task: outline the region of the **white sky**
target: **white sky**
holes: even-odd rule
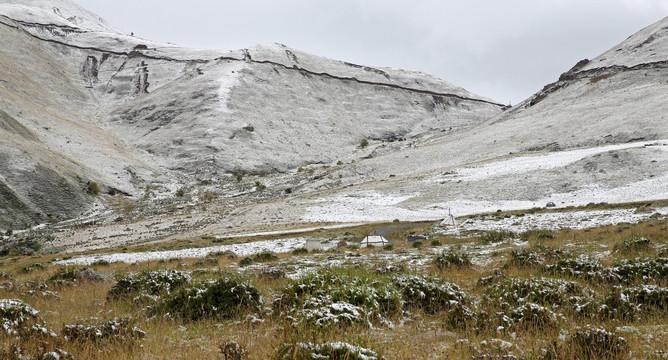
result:
[[[644,27],[668,15],[668,0],[338,0],[190,0],[186,1],[148,0],[74,0],[122,30],[151,40],[169,42],[192,48],[239,49],[254,45],[278,42],[309,53],[366,65],[395,67],[426,72],[478,94],[505,103],[517,103],[556,79],[581,59],[595,57]]]

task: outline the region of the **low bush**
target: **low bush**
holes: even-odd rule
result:
[[[614,250],[622,253],[630,253],[649,250],[651,247],[651,242],[649,238],[643,237],[634,237],[624,240],[620,243],[615,245]]]
[[[403,296],[403,300],[406,305],[413,308],[417,308],[429,313],[434,313],[446,310],[458,303],[463,304],[469,303],[466,294],[455,284],[447,282],[440,278],[429,276],[406,275],[394,276],[394,283],[401,292]]]
[[[601,318],[616,319],[634,319],[644,314],[655,312],[665,312],[668,308],[668,288],[651,285],[643,285],[634,287],[616,287],[612,289],[598,309],[598,314]]]
[[[370,325],[366,312],[362,307],[356,306],[346,302],[337,302],[312,308],[308,308],[298,311],[293,325],[296,326],[302,323],[313,324],[320,327],[325,327],[334,326],[343,327],[356,324]]]
[[[479,240],[484,244],[491,244],[504,242],[516,238],[517,236],[515,233],[507,231],[488,231],[479,236]]]
[[[263,302],[262,295],[255,285],[249,281],[234,275],[222,277],[216,280],[204,281],[189,287],[183,287],[173,292],[165,298],[156,308],[158,312],[165,314],[167,313],[178,316],[186,320],[195,321],[206,318],[227,318],[258,311]]]
[[[563,343],[556,346],[542,355],[543,359],[624,359],[628,358],[629,354],[629,349],[627,341],[615,333],[602,328],[588,326],[583,328],[579,328]]]
[[[544,263],[544,259],[539,253],[524,249],[519,250],[512,250],[510,253],[510,258],[504,266],[504,268],[514,267],[521,268],[535,268],[540,266]]]
[[[508,278],[488,287],[483,298],[489,303],[493,303],[506,302],[512,305],[518,305],[528,303],[535,303],[540,305],[555,306],[572,306],[575,308],[594,299],[596,294],[589,289],[576,282],[561,279],[545,278]]]
[[[274,252],[268,251],[263,251],[254,255],[252,258],[254,262],[266,262],[278,260],[279,257]]]
[[[365,348],[348,344],[344,342],[334,342],[330,343],[317,344],[307,343],[297,343],[283,344],[276,348],[273,360],[305,360],[320,359],[343,360],[377,360],[382,359],[375,351]]]
[[[291,253],[294,255],[301,255],[308,254],[308,250],[304,247],[300,247],[302,248],[297,248],[292,250]]]
[[[184,272],[176,270],[161,270],[157,271],[143,271],[139,273],[131,274],[121,278],[111,287],[107,294],[107,299],[111,300],[128,299],[141,293],[143,294],[163,296],[178,288],[186,285],[190,283],[191,279],[190,275]]]
[[[553,329],[559,329],[560,321],[566,319],[562,316],[554,312],[548,308],[534,303],[527,303],[517,307],[509,312],[509,318],[511,319],[513,328],[518,327],[524,329],[540,330]]]
[[[89,341],[94,343],[111,342],[121,345],[132,345],[137,341],[145,337],[146,333],[134,325],[134,321],[128,317],[118,318],[97,324],[91,325],[76,324],[70,325],[63,325],[62,334],[68,341],[83,342]]]
[[[627,259],[616,262],[611,266],[610,270],[617,276],[618,276],[621,282],[626,283],[640,282],[645,283],[652,281],[664,281],[668,276],[668,258],[636,258],[634,259]]]
[[[587,257],[582,256],[575,258],[561,260],[553,264],[547,265],[543,269],[546,273],[554,275],[565,276],[594,282],[615,283],[619,282],[619,276],[613,271],[603,265],[599,260]]]
[[[18,299],[0,299],[0,329],[7,335],[23,340],[47,338],[51,337],[55,338],[56,334],[47,328],[40,316],[38,311],[23,301]]]
[[[451,251],[444,252],[438,255],[433,259],[433,263],[440,269],[444,269],[452,267],[459,267],[457,268],[467,267],[471,265],[471,260],[468,254],[463,252],[456,251],[450,250]]]
[[[284,288],[274,301],[273,306],[276,313],[288,315],[295,311],[341,302],[347,303],[363,309],[368,315],[378,318],[397,313],[401,310],[402,299],[401,294],[388,277],[360,269],[353,269],[344,268],[325,270],[307,275],[293,281]]]

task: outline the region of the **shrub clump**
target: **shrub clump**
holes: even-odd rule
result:
[[[490,244],[499,243],[516,238],[518,236],[514,233],[509,231],[488,231],[483,233],[480,237],[480,241],[484,244]]]
[[[175,289],[191,283],[191,278],[189,274],[178,270],[160,270],[158,271],[141,271],[143,272],[128,275],[118,280],[107,293],[107,299],[112,300],[127,299],[135,296],[141,293],[145,294],[161,296],[168,294]]]
[[[375,351],[343,342],[331,342],[322,344],[302,343],[284,344],[275,349],[275,353],[274,360],[307,360],[318,359],[347,360],[375,360],[382,359]]]
[[[227,276],[214,280],[201,282],[190,287],[183,287],[173,292],[164,299],[157,307],[157,312],[173,314],[188,320],[194,321],[206,318],[230,318],[240,314],[258,311],[263,302],[262,294],[252,283],[237,276]]]
[[[436,266],[440,269],[446,269],[454,266],[459,268],[466,267],[471,265],[471,261],[470,256],[466,253],[450,250],[451,251],[444,252],[436,256],[433,261]]]
[[[304,247],[300,247],[302,248],[296,248],[291,251],[292,254],[295,255],[301,255],[308,254],[308,250]]]
[[[642,285],[634,287],[616,287],[608,294],[598,310],[598,315],[603,318],[624,319],[634,319],[644,313],[648,313],[656,311],[664,311],[668,310],[668,288],[651,285]]]
[[[398,313],[401,309],[402,295],[386,277],[361,270],[345,269],[331,269],[307,275],[291,283],[282,289],[280,294],[274,301],[273,306],[276,313],[289,315],[296,311],[304,309],[311,309],[335,303],[346,303],[363,309],[369,317],[382,318],[387,315]]]
[[[64,325],[62,332],[63,336],[69,341],[84,342],[88,341],[96,343],[105,342],[115,342],[121,344],[126,344],[130,345],[135,343],[136,341],[145,337],[146,333],[134,325],[134,321],[128,317],[118,318],[93,325],[74,324],[70,325]]]
[[[619,282],[619,276],[613,271],[606,267],[598,260],[583,256],[582,257],[561,260],[553,264],[547,265],[544,267],[544,271],[549,274],[572,277],[589,281],[611,283]]]
[[[526,303],[510,311],[509,317],[512,321],[512,325],[526,329],[534,329],[538,330],[545,329],[558,329],[560,321],[565,318],[563,316],[554,312],[548,308],[534,303]]]
[[[543,278],[509,278],[488,287],[484,298],[489,302],[500,301],[515,305],[529,303],[536,303],[542,305],[559,306],[566,305],[577,307],[594,299],[595,293],[587,288],[576,282],[561,279]]]
[[[403,296],[404,303],[410,307],[419,308],[429,313],[434,313],[449,309],[456,304],[464,304],[468,303],[466,294],[455,284],[447,282],[437,277],[410,275],[403,275],[394,277],[394,283],[401,292]]]
[[[33,338],[47,338],[51,337],[55,338],[57,335],[46,327],[40,316],[38,311],[23,301],[18,299],[0,299],[0,327],[8,336],[13,336],[19,339],[26,340]]]
[[[645,283],[649,281],[659,281],[668,277],[668,258],[637,258],[633,259],[627,259],[619,261],[613,264],[611,271],[619,277],[622,282],[627,283],[631,283],[637,281],[641,281]]]
[[[560,359],[567,358],[590,359],[623,359],[628,357],[629,348],[626,340],[615,333],[602,328],[588,326],[576,329],[575,333],[562,344],[547,352],[543,357],[547,359]]]
[[[545,260],[539,253],[524,249],[519,250],[512,250],[510,253],[510,258],[504,266],[506,268],[513,267],[526,268],[524,267],[533,268],[538,267],[543,264]]]
[[[293,323],[294,327],[301,323],[314,324],[320,327],[325,327],[334,326],[343,327],[355,324],[364,324],[370,327],[370,323],[367,317],[366,311],[361,307],[345,302],[337,302],[311,308],[307,308],[299,311]]]
[[[619,244],[615,245],[615,250],[622,253],[629,253],[643,251],[650,249],[651,243],[650,239],[643,237],[633,237],[623,241]]]

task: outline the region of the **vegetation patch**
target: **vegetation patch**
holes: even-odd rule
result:
[[[643,237],[633,237],[623,241],[620,243],[615,245],[615,250],[621,253],[631,253],[650,250],[651,246],[651,242],[649,238]]]
[[[603,328],[587,326],[583,328],[579,328],[564,342],[541,356],[545,359],[625,359],[629,357],[629,349],[627,341],[613,332],[607,330]]]
[[[595,297],[595,293],[577,282],[551,278],[509,278],[488,287],[486,292],[485,297],[488,302],[505,302],[515,305],[529,303],[533,303],[550,306],[581,306],[585,303],[592,301]]]
[[[46,327],[46,325],[41,318],[38,311],[23,301],[18,299],[0,299],[0,322],[2,330],[7,335],[15,337],[19,339],[26,340],[33,338],[57,337],[57,335]]]
[[[619,277],[622,282],[627,283],[640,282],[645,283],[651,281],[664,281],[668,276],[668,258],[636,258],[632,259],[625,259],[614,263],[611,268],[611,271]]]
[[[274,360],[308,360],[317,359],[348,360],[378,360],[382,358],[373,350],[349,344],[345,342],[331,342],[321,344],[303,343],[283,344],[276,349]]]
[[[161,296],[168,294],[175,289],[186,285],[190,283],[191,279],[190,275],[182,271],[174,270],[160,270],[158,271],[144,271],[128,275],[119,279],[107,293],[107,299],[112,300],[127,299],[140,294],[156,295]]]
[[[394,283],[401,292],[403,296],[404,303],[409,307],[421,309],[428,313],[435,313],[441,311],[447,310],[456,304],[466,304],[468,301],[466,294],[455,284],[447,282],[440,278],[428,276],[408,275],[402,275],[394,277]]]
[[[545,261],[543,257],[539,253],[532,251],[524,249],[518,250],[512,250],[510,253],[510,258],[504,266],[506,268],[512,267],[525,268],[535,268],[541,266]]]
[[[479,239],[481,243],[488,245],[489,244],[499,243],[511,240],[517,238],[517,234],[513,232],[507,231],[487,231],[480,235]]]
[[[274,301],[273,306],[276,313],[288,315],[306,309],[318,309],[331,304],[340,303],[349,304],[364,311],[368,316],[381,319],[385,316],[398,313],[401,308],[402,299],[401,294],[387,276],[379,275],[368,271],[356,269],[331,269],[307,275],[291,283],[282,289],[280,294]]]
[[[470,256],[466,253],[458,251],[451,250],[442,253],[438,255],[433,259],[433,263],[440,269],[446,269],[452,267],[456,267],[460,268],[470,266],[471,262]]]
[[[596,282],[612,283],[616,283],[620,281],[619,275],[610,269],[604,266],[599,260],[588,257],[580,256],[582,257],[561,260],[553,264],[547,265],[544,267],[544,271],[549,274],[579,279]]]
[[[78,324],[64,325],[62,333],[66,340],[77,342],[84,342],[89,341],[94,343],[109,342],[113,342],[118,344],[131,345],[140,339],[144,338],[146,333],[134,325],[134,321],[128,317],[118,318],[97,324],[91,325]]]
[[[156,308],[159,313],[175,315],[189,321],[194,321],[206,318],[227,318],[258,311],[263,303],[263,298],[258,288],[249,281],[235,275],[222,277],[216,280],[203,281],[192,286],[180,288],[166,297]]]
[[[651,285],[642,285],[634,287],[615,287],[606,297],[603,303],[598,310],[600,316],[604,318],[623,319],[634,319],[643,314],[658,312],[665,312],[668,308],[668,288]]]

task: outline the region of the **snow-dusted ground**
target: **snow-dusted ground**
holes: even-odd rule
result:
[[[445,173],[408,181],[392,186],[375,185],[376,190],[345,190],[304,203],[306,209],[301,220],[317,222],[344,222],[361,221],[376,222],[397,219],[410,221],[445,218],[450,210],[457,216],[506,210],[517,210],[543,207],[552,201],[557,207],[578,206],[601,202],[618,203],[652,200],[668,199],[668,169],[656,168],[657,175],[650,175],[645,178],[624,180],[622,176],[634,176],[635,174],[621,174],[617,179],[622,185],[615,186],[587,183],[565,192],[558,191],[565,181],[575,182],[580,175],[575,172],[589,164],[575,165],[584,161],[596,162],[602,166],[604,162],[595,158],[601,154],[612,154],[613,158],[609,166],[615,168],[618,157],[616,151],[634,151],[633,155],[641,160],[643,156],[660,158],[668,152],[668,140],[651,141],[602,146],[536,155],[531,154],[491,160],[479,164],[454,169]],[[543,182],[544,190],[524,184],[531,184],[537,181]],[[510,199],[497,198],[505,191]],[[437,191],[435,183],[443,185],[442,191]],[[542,196],[534,198],[534,192]],[[555,182],[549,183],[553,177]]]
[[[290,238],[284,239],[250,242],[241,244],[222,245],[200,248],[194,248],[178,250],[138,252],[130,253],[120,253],[80,256],[70,259],[55,262],[55,264],[62,265],[90,265],[98,261],[117,262],[134,263],[159,260],[181,258],[203,258],[212,253],[219,252],[230,251],[234,252],[237,256],[247,256],[267,251],[271,251],[277,253],[285,253],[305,246],[307,238]],[[321,242],[323,250],[336,246],[336,244],[332,242]]]
[[[573,211],[538,213],[534,214],[514,215],[502,218],[492,215],[466,219],[460,222],[455,226],[445,226],[439,228],[439,233],[456,235],[476,231],[510,231],[519,233],[531,230],[556,230],[567,229],[578,230],[622,223],[636,223],[647,219],[654,214],[668,216],[668,207],[662,208],[654,209],[650,212],[643,212],[637,213],[635,209],[584,210],[580,211]]]
[[[550,170],[567,166],[590,156],[610,151],[621,150],[651,146],[655,146],[663,151],[668,151],[668,140],[660,140],[651,142],[638,142],[610,145],[537,155],[518,156],[509,159],[487,162],[478,166],[468,167],[462,168],[448,174],[437,176],[433,180],[438,182],[447,181],[479,181],[501,176],[506,175],[519,175],[538,170]]]

